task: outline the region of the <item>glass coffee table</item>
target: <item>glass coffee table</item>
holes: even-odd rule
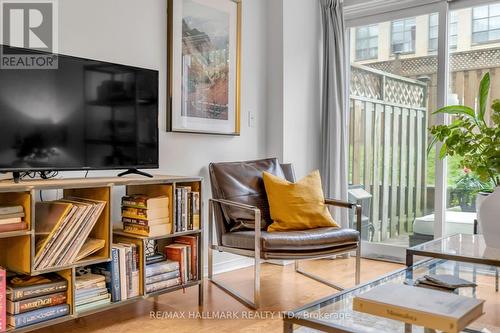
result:
[[[500,306],[500,298],[499,293],[494,292],[496,266],[467,263],[443,259],[429,259],[372,281],[320,300],[293,311],[284,314],[284,332],[346,332],[387,333],[396,332],[400,333],[407,332],[433,332],[420,326],[406,325],[402,322],[366,314],[352,310],[352,302],[354,297],[382,284],[389,283],[402,283],[409,278],[417,278],[429,273],[440,274],[453,274],[467,280],[476,280],[477,288],[463,288],[458,292],[462,295],[486,300],[484,307],[486,313],[467,328],[466,332],[500,332]]]
[[[430,241],[407,249],[406,254],[406,263],[407,267],[412,266],[414,262],[414,257],[419,256],[452,260],[460,262],[481,264],[486,265],[500,267],[500,249],[488,248],[485,243],[482,235],[462,234],[456,234],[454,235],[445,237]],[[498,269],[495,269],[495,289],[498,293],[499,279]]]

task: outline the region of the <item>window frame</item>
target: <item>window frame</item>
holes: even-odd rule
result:
[[[416,29],[417,25],[415,16],[409,16],[411,17],[406,17],[399,19],[391,20],[390,25],[390,51],[391,55],[395,56],[397,54],[403,55],[410,54],[416,54]],[[399,51],[401,52],[394,51],[394,23],[398,21],[403,21],[403,30],[397,33],[403,33],[403,40],[402,45],[406,44],[405,36],[407,32],[412,32],[411,30],[407,31],[406,28],[406,22],[409,20],[414,20],[414,26],[413,24],[414,31],[414,35],[412,35],[412,40],[410,41],[411,45],[411,51]]]
[[[489,36],[491,31],[498,31],[500,34],[500,28],[492,29],[490,27],[490,21],[491,17],[500,19],[500,15],[490,16],[490,6],[497,1],[493,1],[493,3],[482,5],[477,6],[471,10],[471,46],[481,45],[485,45],[495,43],[500,43],[500,36],[495,39],[490,39]],[[478,7],[487,7],[488,13],[487,17],[483,18],[475,19],[474,16],[474,10]],[[487,19],[488,30],[474,31],[474,22],[479,20],[483,20]],[[489,38],[485,41],[474,41],[474,35],[479,33],[487,33]]]
[[[356,61],[360,61],[373,60],[378,58],[378,54],[379,44],[378,46],[379,37],[378,24],[369,24],[371,25],[362,26],[368,28],[368,37],[361,38],[358,36],[360,27],[355,28],[355,32],[354,51],[354,57]],[[376,47],[370,47],[358,49],[358,42],[361,40],[365,40],[369,42],[369,41],[373,39],[376,39],[377,43]],[[370,49],[375,49],[375,55],[366,57],[359,57],[358,54],[358,50],[368,50],[368,54],[370,54]],[[374,37],[369,35],[370,27],[374,27],[373,26],[377,28],[377,33]]]

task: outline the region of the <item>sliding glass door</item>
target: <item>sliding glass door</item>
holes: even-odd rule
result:
[[[418,7],[394,10],[372,15],[350,15],[353,19],[347,21],[349,29],[351,70],[350,91],[350,199],[361,203],[364,209],[363,226],[364,256],[401,260],[407,247],[445,235],[459,232],[472,233],[477,216],[475,204],[477,189],[482,186],[475,175],[460,165],[458,157],[442,160],[438,158],[440,146],[428,147],[432,139],[429,129],[432,125],[449,123],[452,119],[444,115],[433,115],[434,111],[445,105],[458,104],[476,107],[479,82],[485,73],[490,72],[492,85],[490,101],[500,97],[500,1],[471,0],[457,0],[450,3],[446,1],[425,4]]]
[[[430,140],[428,128],[435,123],[432,111],[436,109],[437,79],[437,65],[438,13],[431,13],[423,15],[403,17],[389,21],[378,22],[363,26],[358,26],[350,28],[351,68],[350,95],[350,199],[359,201],[363,206],[363,239],[366,243],[364,255],[383,257],[388,260],[401,258],[406,247],[433,238],[432,216],[434,212],[435,172],[434,154],[427,155],[427,147]]]

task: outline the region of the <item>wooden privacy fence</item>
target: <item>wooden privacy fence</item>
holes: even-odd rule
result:
[[[350,184],[363,184],[372,197],[369,212],[365,213],[374,227],[373,241],[381,241],[411,232],[414,219],[423,213],[426,196],[427,101],[427,84],[422,82],[395,75],[358,65],[352,65],[351,72],[350,101]]]

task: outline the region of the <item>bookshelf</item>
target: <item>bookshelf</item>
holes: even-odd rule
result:
[[[10,204],[23,205],[25,212],[25,220],[28,226],[27,230],[0,233],[0,266],[14,272],[33,276],[51,272],[57,273],[68,281],[67,302],[70,306],[70,311],[68,315],[18,329],[12,329],[7,332],[26,332],[46,327],[136,302],[142,299],[153,297],[185,288],[198,287],[198,303],[201,307],[203,300],[203,285],[202,281],[203,263],[203,238],[204,232],[202,215],[200,212],[200,228],[196,230],[191,230],[155,237],[140,236],[113,229],[113,217],[112,218],[113,205],[120,202],[122,192],[116,189],[123,186],[126,194],[145,194],[153,196],[167,196],[171,219],[175,218],[175,187],[180,186],[191,186],[194,191],[200,192],[200,211],[202,211],[202,177],[156,176],[152,178],[145,178],[137,176],[131,176],[122,178],[116,177],[86,178],[38,180],[28,180],[17,183],[10,181],[0,181],[0,204]],[[36,192],[45,190],[62,190],[63,197],[73,196],[106,201],[106,206],[91,232],[89,237],[105,239],[105,247],[94,254],[78,262],[67,265],[38,270],[33,268],[35,253],[35,202]],[[80,267],[102,263],[111,261],[111,245],[118,242],[124,242],[137,244],[139,251],[139,296],[90,309],[83,312],[76,312],[75,299],[75,283],[76,271]],[[149,241],[155,241],[162,246],[172,243],[176,236],[196,236],[198,248],[197,252],[198,258],[197,268],[199,273],[197,279],[188,281],[183,285],[179,285],[150,293],[145,293],[145,244]]]

